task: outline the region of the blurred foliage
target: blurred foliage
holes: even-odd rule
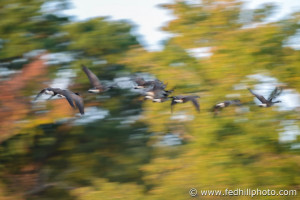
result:
[[[162,51],[148,52],[137,42],[137,38],[132,33],[133,26],[128,21],[113,21],[106,18],[96,18],[78,22],[70,22],[68,17],[40,8],[46,1],[29,0],[31,1],[15,0],[10,3],[3,1],[0,5],[0,33],[1,39],[0,60],[11,60],[33,49],[44,49],[48,52],[70,52],[75,58],[66,64],[57,64],[50,66],[48,71],[55,73],[65,68],[72,69],[76,74],[70,89],[81,93],[85,101],[85,109],[102,108],[110,113],[102,119],[98,119],[85,123],[78,123],[79,117],[70,118],[74,113],[70,108],[66,108],[66,100],[53,100],[39,106],[27,106],[35,94],[47,84],[39,84],[32,78],[21,90],[24,97],[16,96],[26,103],[21,115],[12,110],[5,115],[20,115],[12,121],[14,127],[0,146],[0,199],[82,199],[86,200],[99,199],[184,199],[189,197],[188,192],[190,188],[218,190],[233,189],[300,189],[300,164],[299,149],[292,149],[291,145],[299,143],[299,137],[290,142],[280,142],[279,137],[283,127],[282,122],[295,119],[295,125],[299,127],[299,111],[279,111],[275,107],[264,109],[252,104],[253,98],[246,88],[234,89],[235,84],[243,84],[250,87],[257,83],[248,79],[247,75],[259,73],[267,73],[285,83],[285,88],[295,89],[300,93],[300,79],[299,75],[300,57],[299,51],[285,45],[290,37],[295,34],[299,27],[299,12],[276,22],[260,24],[276,10],[274,5],[269,4],[250,12],[251,16],[247,20],[241,19],[243,13],[242,2],[233,0],[202,0],[200,4],[192,4],[181,0],[161,7],[171,10],[176,18],[167,24],[163,30],[176,34],[166,42]],[[90,87],[88,80],[81,68],[81,63],[86,65],[102,80],[111,82],[114,78],[131,77],[131,73],[147,73],[167,83],[167,89],[175,88],[174,95],[185,94],[200,94],[201,111],[198,115],[190,103],[175,106],[175,112],[171,115],[169,102],[161,103],[144,102],[138,93],[133,92],[129,89],[113,89],[102,95],[87,94],[86,90]],[[246,106],[225,108],[217,117],[210,112],[215,103],[232,98],[228,95],[239,97]],[[199,48],[204,48],[212,54],[207,57],[196,57],[191,54]],[[55,1],[59,4],[48,4],[49,8],[65,9],[66,1]],[[181,142],[176,145],[167,145],[164,141],[171,135]],[[49,76],[41,73],[42,77],[50,82]],[[298,199],[287,195],[284,199]],[[5,116],[1,114],[0,119],[4,122]],[[263,196],[268,199],[275,199],[271,196]],[[240,196],[236,199],[245,199]]]
[[[45,0],[30,0],[26,1],[16,0],[11,1],[0,1],[0,18],[2,19],[0,23],[0,39],[1,43],[0,54],[0,59],[7,60],[14,58],[22,57],[23,54],[35,49],[55,49],[57,44],[62,41],[59,35],[61,28],[59,26],[68,22],[68,17],[58,15],[54,14],[65,8],[66,0],[55,0],[51,1]],[[52,4],[52,10],[42,11],[42,7],[45,3]]]
[[[122,53],[129,49],[130,46],[138,44],[135,36],[129,33],[133,26],[125,21],[116,21],[111,22],[104,18],[96,18],[90,20],[71,24],[66,26],[66,30],[69,34],[69,37],[72,42],[70,45],[70,50],[78,51],[84,53],[84,56],[92,57],[96,57],[107,58],[113,54],[115,57],[119,57],[121,53]]]

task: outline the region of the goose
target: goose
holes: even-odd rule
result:
[[[169,99],[168,97],[169,93],[167,91],[161,90],[156,90],[152,91],[146,92],[145,99],[149,99],[153,101],[154,102],[160,102],[160,103],[165,101]]]
[[[88,91],[90,93],[99,93],[104,92],[112,88],[114,86],[110,86],[108,87],[103,85],[95,74],[84,65],[82,65],[82,68],[85,73],[87,76],[89,80],[91,85],[92,85],[92,89],[91,87]]]
[[[170,90],[165,90],[166,86],[166,85],[159,81],[160,82],[155,82],[152,88],[148,89],[145,93],[145,99],[150,99],[154,102],[163,102],[167,100],[168,100],[168,96],[174,91],[174,89]]]
[[[157,80],[151,81],[145,81],[143,78],[139,77],[138,78],[134,78],[136,79],[134,80],[137,85],[133,88],[136,89],[142,89],[152,86],[156,83],[160,82],[160,81],[156,79]]]
[[[71,106],[74,107],[74,105],[72,99],[70,95],[67,91],[68,90],[63,90],[59,88],[45,88],[41,90],[37,95],[34,100],[35,102],[42,94],[46,94],[51,95],[48,99],[49,100],[55,96],[57,95],[57,96],[61,97],[66,98]]]
[[[172,97],[171,108],[171,112],[173,112],[173,106],[178,103],[185,103],[189,101],[191,101],[198,112],[200,112],[200,106],[197,100],[197,98],[201,98],[198,96],[186,96],[181,95],[177,96],[172,96],[171,99]]]
[[[263,107],[270,107],[276,103],[281,103],[281,101],[272,101],[275,99],[281,94],[282,90],[281,88],[277,87],[276,87],[269,96],[267,100],[261,95],[254,93],[249,87],[248,90],[262,103],[258,106]]]
[[[137,79],[136,77],[134,81],[138,85],[133,88],[138,89],[143,89],[152,87],[156,86],[157,87],[158,85],[161,89],[165,89],[167,85],[168,84],[165,84],[161,81],[157,79],[150,81],[145,81],[143,78],[139,77]]]
[[[38,93],[34,100],[35,101],[43,94],[47,94],[51,95],[48,99],[48,100],[57,95],[57,96],[61,97],[66,98],[71,107],[75,108],[75,106],[76,105],[79,110],[82,116],[84,113],[84,107],[83,100],[79,93],[75,93],[71,91],[67,90],[63,90],[59,88],[44,88]],[[75,105],[74,105],[73,101],[74,103],[75,101]]]
[[[236,100],[227,100],[216,104],[213,108],[214,113],[216,114],[222,109],[231,105],[236,105],[240,106],[241,104],[240,100],[234,99]]]

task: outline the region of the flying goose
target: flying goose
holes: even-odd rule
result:
[[[165,84],[159,81],[156,81],[153,86],[152,88],[148,89],[145,93],[145,99],[150,99],[154,102],[163,102],[167,100],[168,100],[168,96],[172,93],[174,89],[170,90],[165,90],[166,86]]]
[[[153,101],[154,102],[163,102],[169,99],[168,98],[169,93],[165,92],[167,91],[161,90],[153,90],[155,91],[150,91],[146,92],[145,99],[149,99]]]
[[[185,103],[189,101],[191,101],[195,107],[198,112],[200,112],[200,106],[197,100],[197,98],[201,98],[198,96],[184,96],[180,95],[178,96],[172,96],[171,99],[172,97],[171,108],[171,112],[173,112],[173,106],[178,103]]]
[[[269,96],[267,100],[261,95],[259,95],[255,93],[249,88],[248,89],[262,104],[258,105],[261,107],[270,107],[276,103],[280,103],[282,101],[272,101],[275,99],[281,94],[282,90],[281,88],[277,87],[276,87]]]
[[[153,81],[146,81],[142,78],[138,77],[139,78],[135,78],[135,80],[134,80],[137,85],[133,88],[135,89],[142,89],[146,87],[150,86],[155,82]]]
[[[230,105],[236,105],[240,106],[241,104],[240,100],[234,99],[236,100],[227,100],[216,104],[213,108],[214,113],[216,114],[222,109],[229,106]]]
[[[112,86],[107,87],[102,84],[101,83],[97,76],[84,65],[82,65],[82,68],[83,70],[86,74],[89,80],[91,85],[92,85],[92,88],[87,91],[90,93],[99,93],[104,92],[112,88]]]
[[[48,100],[57,95],[57,96],[66,98],[69,103],[71,107],[75,108],[75,106],[76,105],[79,110],[82,116],[84,113],[84,107],[83,100],[80,95],[79,93],[75,93],[71,91],[67,90],[63,90],[59,88],[44,88],[44,89],[40,91],[37,95],[34,100],[35,101],[43,94],[47,94],[51,95],[48,99]],[[75,103],[76,104],[74,106],[73,100]]]
[[[161,85],[161,88],[162,86],[164,90],[166,86],[163,82],[159,81],[161,80],[156,79],[153,81],[144,81],[146,80],[140,77],[138,77],[134,79],[134,80],[137,85],[133,88],[136,89],[142,89],[150,87],[156,85]]]

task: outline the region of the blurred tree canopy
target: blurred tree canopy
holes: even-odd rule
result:
[[[23,72],[29,69],[36,70],[36,76],[22,80],[20,87],[9,88],[12,93],[1,98],[0,126],[5,127],[6,138],[0,141],[0,199],[85,199],[183,199],[189,197],[189,188],[217,190],[234,189],[300,189],[300,165],[299,148],[291,148],[299,143],[299,136],[288,142],[279,141],[286,122],[299,128],[299,110],[279,110],[275,107],[265,109],[257,107],[253,102],[253,96],[246,90],[247,86],[252,88],[257,83],[247,75],[262,73],[275,77],[285,84],[285,88],[300,91],[299,63],[300,59],[299,50],[287,46],[289,38],[297,33],[299,26],[299,13],[294,13],[279,21],[268,23],[264,21],[276,11],[274,4],[267,4],[255,10],[243,10],[243,2],[234,0],[203,0],[198,4],[180,0],[160,7],[170,10],[176,18],[162,29],[175,35],[165,42],[163,50],[150,53],[139,44],[136,36],[132,33],[133,25],[126,21],[114,21],[104,17],[75,22],[60,12],[68,7],[68,1],[13,0],[0,2],[0,62],[12,61],[33,50],[42,49],[49,53],[69,53],[72,57],[71,61],[54,63],[47,67],[45,61],[39,63],[40,68],[33,68],[31,63],[22,66]],[[129,89],[113,89],[102,95],[89,95],[86,91],[90,86],[87,78],[80,68],[82,64],[87,65],[102,81],[111,82],[116,79],[131,78],[131,73],[147,73],[165,82],[170,89],[175,88],[174,95],[185,94],[200,94],[201,113],[196,113],[190,103],[175,106],[175,113],[170,114],[170,102],[158,103],[143,100],[139,94]],[[87,115],[79,119],[66,104],[65,99],[32,103],[32,96],[44,87],[64,69],[70,69],[75,73],[69,88],[83,95]],[[228,107],[217,116],[212,115],[211,108],[215,103],[232,98],[239,98],[245,105],[241,107]],[[284,199],[297,199],[297,196],[285,196]],[[19,105],[14,107],[5,103],[7,101]],[[12,83],[1,81],[4,86]],[[170,144],[170,137],[177,141]],[[106,111],[108,115],[103,115],[100,111]],[[267,199],[275,199],[271,196],[263,197]],[[245,199],[242,195],[236,199]]]
[[[68,17],[55,14],[67,7],[67,3],[66,0],[57,0],[53,1],[43,0],[30,0],[26,1],[16,0],[11,1],[1,1],[0,6],[1,10],[0,15],[1,19],[0,26],[0,36],[1,42],[0,55],[0,59],[7,60],[14,58],[22,57],[23,54],[35,49],[57,49],[56,45],[62,41],[58,34],[59,34],[61,30],[60,26],[68,22],[69,21]],[[47,10],[43,11],[42,6],[46,4],[48,5],[52,4],[52,10]]]

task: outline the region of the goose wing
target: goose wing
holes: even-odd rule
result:
[[[178,104],[176,103],[174,98],[172,98],[171,105],[171,113],[173,113],[173,108],[175,104]]]
[[[277,87],[272,91],[272,92],[268,98],[268,101],[271,101],[276,98],[281,94],[282,90],[281,88]]]
[[[87,75],[91,85],[96,88],[103,88],[103,87],[100,81],[96,75],[85,66],[83,64],[82,67],[83,70],[86,74]]]
[[[139,78],[135,78],[135,80],[134,80],[138,86],[143,86],[145,84],[145,80],[143,78],[137,77]]]
[[[231,105],[235,103],[232,101],[224,101],[223,104],[224,102],[224,107],[230,106]]]
[[[268,101],[261,95],[259,95],[255,93],[249,88],[247,89],[258,99],[263,103],[267,103]]]
[[[37,95],[34,100],[35,101],[44,93],[46,89],[42,89]]]
[[[198,112],[200,111],[200,106],[198,101],[197,100],[198,96],[186,96],[182,97],[182,98],[184,102],[191,101]]]
[[[154,92],[154,98],[162,98],[166,96],[165,93],[165,91],[163,90],[156,90],[152,91]]]
[[[151,84],[153,84],[153,89],[156,90],[164,90],[166,87],[166,85],[162,82],[160,80],[156,79],[155,81],[151,81]]]
[[[189,100],[192,101],[193,104],[198,112],[200,112],[200,105],[196,98],[195,99],[194,97]]]
[[[57,93],[60,94],[64,96],[65,96],[65,97],[71,106],[71,107],[75,108],[75,105],[74,105],[72,96],[70,91],[66,90],[62,90]]]
[[[84,113],[84,103],[82,97],[81,97],[78,95],[74,93],[72,93],[71,96],[75,103],[77,108],[78,108],[82,116]]]

